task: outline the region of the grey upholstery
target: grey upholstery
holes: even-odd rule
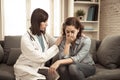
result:
[[[97,56],[100,63],[104,66],[108,68],[112,68],[111,69],[119,67],[120,63],[119,64],[120,58],[120,35],[115,35],[113,36],[108,36],[104,39],[103,39],[101,44],[97,52]]]
[[[103,54],[110,55],[108,54],[113,52],[112,51],[111,49],[116,49],[117,46],[117,52],[120,53],[119,49],[120,45],[118,44],[120,44],[119,35],[114,35],[116,36],[109,36],[102,40],[103,41],[97,41],[99,40],[92,39],[92,42],[90,51],[93,56],[93,58],[96,64],[95,65],[97,70],[95,75],[89,76],[91,77],[86,78],[86,80],[120,80],[120,69],[119,69],[120,67],[119,62],[120,64],[120,60],[117,63],[117,67],[113,68],[115,69],[110,69],[107,67],[101,64],[100,60],[101,60],[100,58],[103,53],[102,52],[104,52],[108,52],[104,50],[106,50],[111,51],[107,54],[105,53]],[[5,36],[5,40],[2,43],[2,48],[0,45],[0,80],[15,80],[14,71],[13,66],[19,56],[21,52],[20,48],[20,44],[21,36]],[[105,46],[106,46],[108,47],[104,47],[108,49],[103,49],[101,48]],[[115,53],[115,56],[119,56],[119,54]],[[111,58],[116,60],[120,58],[114,59],[116,58]],[[55,61],[56,58],[52,59]],[[112,43],[115,41],[116,41],[116,43]],[[58,57],[57,54],[56,57]],[[101,53],[101,49],[102,51]],[[107,57],[106,58],[107,60]],[[111,62],[111,59],[110,60]]]
[[[9,54],[11,48],[20,48],[20,41],[21,39],[20,38],[22,37],[18,36],[5,36],[4,45],[4,58],[3,62],[7,62],[7,61]]]
[[[8,66],[7,64],[2,64],[4,63],[0,64],[0,80],[15,80],[14,71],[12,66]]]
[[[87,78],[87,80],[120,80],[120,64],[119,66],[120,62],[120,35],[111,35],[113,36],[108,36],[103,39],[102,41],[92,40],[91,51],[92,56],[93,54],[93,59],[94,59],[96,63],[95,67],[96,65],[96,74]],[[95,50],[97,51],[94,51]]]
[[[4,55],[4,54],[2,46],[0,44],[0,61],[1,63]]]
[[[21,53],[21,49],[19,48],[11,48],[10,51],[7,62],[7,65],[14,65],[16,61]]]
[[[0,60],[1,60],[0,65],[0,80],[15,80],[15,78],[13,66],[19,56],[21,52],[20,48],[20,44],[21,36],[5,36],[4,42],[3,40],[4,45],[2,44],[4,46],[2,46],[4,50],[4,52],[2,53],[2,50],[0,46]],[[1,54],[5,54],[2,56],[2,59],[1,56]]]

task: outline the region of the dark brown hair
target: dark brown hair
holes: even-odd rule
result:
[[[48,13],[42,9],[38,8],[34,10],[31,16],[31,25],[30,29],[32,33],[32,34],[36,35],[37,33],[37,35],[41,35],[40,25],[42,21],[43,22],[44,22],[48,20]]]
[[[63,32],[62,35],[65,36],[66,34],[65,35],[65,30],[67,26],[73,26],[80,31],[78,32],[77,37],[77,38],[81,37],[82,29],[83,31],[84,27],[80,22],[78,18],[74,17],[68,17],[65,21],[62,26],[63,26],[62,31]]]

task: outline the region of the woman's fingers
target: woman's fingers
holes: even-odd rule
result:
[[[56,70],[54,68],[50,67],[49,71],[48,69],[48,74],[53,74],[54,75]]]

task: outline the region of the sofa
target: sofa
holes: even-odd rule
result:
[[[0,80],[15,80],[14,71],[13,66],[15,63],[21,52],[20,48],[20,44],[21,36],[5,36],[4,41],[0,41]]]
[[[92,42],[90,51],[92,55],[94,62],[95,60],[96,71],[95,75],[89,76],[91,77],[86,78],[86,80],[120,80],[120,35],[113,35],[111,36],[107,36],[102,40],[101,41],[99,40],[91,39]],[[20,54],[21,54],[20,45],[21,36],[5,36],[4,41],[0,41],[0,80],[15,80],[15,78],[13,66],[15,63]],[[47,65],[47,66],[51,66],[49,65],[51,64]]]
[[[93,75],[87,78],[86,80],[120,80],[120,35],[108,35],[110,36],[106,36],[103,40],[100,41],[100,40],[91,39],[92,43],[90,51],[92,55],[93,59],[95,63],[96,68],[96,72],[95,75]]]

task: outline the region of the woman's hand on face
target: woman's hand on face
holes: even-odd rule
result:
[[[64,37],[60,37],[56,40],[55,45],[59,46],[63,38]]]
[[[59,60],[57,61],[50,66],[49,70],[49,74],[55,74],[55,72],[60,65],[60,61]]]
[[[66,38],[66,43],[68,43],[68,44],[73,42],[75,39],[75,38],[67,35]]]

